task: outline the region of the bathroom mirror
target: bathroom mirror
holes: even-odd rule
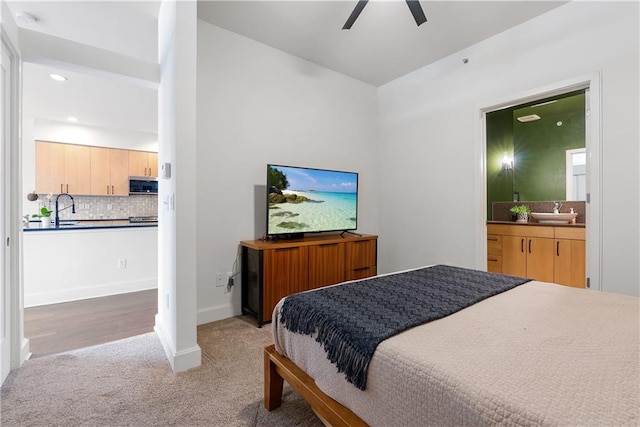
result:
[[[502,201],[524,201],[584,200],[586,195],[585,112],[585,91],[581,90],[549,98],[488,113],[486,119],[487,145],[486,149],[487,193],[487,219],[491,219],[491,207],[493,202]]]

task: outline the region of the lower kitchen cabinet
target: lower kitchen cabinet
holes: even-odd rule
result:
[[[575,287],[586,287],[585,234],[584,227],[569,226],[569,227],[534,225],[487,224],[487,271],[501,273],[531,278],[539,281],[552,282]]]
[[[242,312],[256,317],[258,326],[270,321],[274,306],[284,297],[295,293],[356,279],[377,275],[377,235],[349,236],[331,235],[308,237],[300,239],[276,241],[261,240],[245,241],[241,242],[242,252]]]

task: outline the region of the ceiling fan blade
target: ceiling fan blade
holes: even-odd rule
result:
[[[427,19],[419,2],[419,0],[405,0],[418,26],[422,24],[427,21]]]
[[[363,9],[366,5],[368,1],[369,0],[358,0],[358,2],[355,7],[351,14],[342,28],[343,30],[346,29],[350,29],[360,14]]]

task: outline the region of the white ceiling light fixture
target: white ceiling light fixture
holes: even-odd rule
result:
[[[540,120],[541,117],[535,114],[531,114],[531,115],[522,116],[517,118],[517,120],[524,123],[533,121]]]
[[[66,77],[59,74],[55,74],[53,73],[49,75],[52,80],[63,82],[61,81],[66,81],[67,79]]]
[[[39,19],[35,16],[27,12],[21,11],[15,12],[16,20],[19,24],[26,25],[32,25],[39,21]]]

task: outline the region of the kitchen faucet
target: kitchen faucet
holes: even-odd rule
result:
[[[58,200],[61,196],[67,196],[71,199],[72,203],[72,213],[74,214],[76,213],[75,208],[75,202],[73,196],[67,193],[61,193],[56,197],[55,204],[55,228],[59,228],[59,210],[60,212]],[[63,210],[68,208],[68,207],[68,206],[62,209]]]

